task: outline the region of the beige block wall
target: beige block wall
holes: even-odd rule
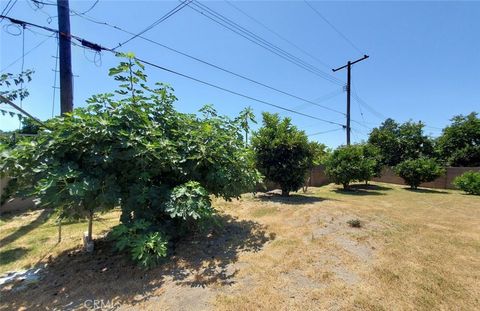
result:
[[[28,210],[36,208],[36,205],[33,199],[29,198],[25,199],[18,198],[14,198],[9,200],[4,204],[0,206],[0,213],[9,212],[13,211]],[[0,195],[2,195],[4,190],[8,183],[9,178],[7,177],[4,177],[0,178]]]
[[[446,167],[446,173],[435,180],[436,181],[421,184],[420,187],[432,188],[445,189],[455,189],[455,187],[452,183],[455,178],[456,177],[468,171],[480,171],[480,167]],[[324,166],[320,165],[311,170],[310,186],[321,186],[329,183],[330,182],[325,174],[325,170]],[[386,166],[382,171],[381,177],[371,179],[374,181],[397,184],[405,185],[403,179],[396,175],[392,169]]]

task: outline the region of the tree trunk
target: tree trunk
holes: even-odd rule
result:
[[[349,184],[347,183],[343,183],[342,186],[343,184],[343,189],[346,190],[350,189],[349,188]]]
[[[93,212],[90,212],[88,220],[88,241],[91,242],[92,240],[92,235],[93,219]]]
[[[58,222],[58,242],[56,243],[60,243],[62,238],[62,221],[59,217]]]
[[[284,197],[288,197],[289,195],[289,191],[282,189],[282,194],[280,194]]]
[[[93,222],[93,216],[94,214],[92,210],[89,214],[88,219],[88,231],[84,233],[83,241],[84,243],[84,247],[85,251],[90,253],[93,252],[94,248],[94,244],[92,236],[93,236],[92,232]]]

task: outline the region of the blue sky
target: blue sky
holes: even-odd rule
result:
[[[316,9],[359,48],[360,52],[355,49],[302,1],[234,1],[235,5],[308,53],[314,55],[314,59],[254,22],[224,1],[205,1],[204,4],[279,47],[341,80],[346,81],[346,71],[332,73],[330,68],[337,67],[366,53],[371,57],[352,68],[353,88],[368,106],[352,101],[352,117],[357,123],[353,123],[352,139],[355,143],[366,138],[370,128],[378,125],[384,117],[391,117],[402,122],[410,119],[421,120],[427,124],[426,133],[436,137],[452,116],[480,110],[480,2],[322,2],[318,1],[310,2]],[[341,111],[345,110],[345,94],[338,86],[294,65],[220,26],[190,8],[186,7],[143,35],[176,49],[290,93],[312,100],[336,93],[334,97],[319,103]],[[308,134],[336,130],[310,138],[334,147],[345,143],[345,133],[340,127],[280,110],[203,85],[147,66],[150,82],[160,81],[168,83],[173,87],[178,98],[177,109],[193,113],[205,104],[213,104],[220,113],[234,116],[246,106],[252,106],[259,119],[262,111],[278,112],[283,116],[290,116],[295,124]],[[310,115],[344,124],[344,116],[272,91],[196,62],[136,37],[119,50],[134,52],[138,57],[241,93]],[[22,102],[24,109],[43,120],[52,116],[53,89],[56,47],[56,38],[50,38],[25,57],[24,69],[35,69],[34,79],[28,86],[31,96]],[[142,30],[178,4],[174,1],[100,1],[87,15],[97,20],[119,26],[134,33]],[[72,47],[74,82],[74,106],[84,106],[86,98],[93,94],[112,91],[116,84],[108,75],[108,69],[118,62],[112,54],[102,53],[100,57],[92,52],[78,47]],[[113,47],[129,38],[127,34],[93,23],[77,16],[71,16],[71,29],[73,34],[108,47]],[[4,19],[0,33],[0,70],[3,70],[22,55],[22,37],[21,32]],[[37,11],[31,2],[18,1],[8,15],[56,29],[56,8],[51,5]],[[33,29],[25,31],[25,52],[46,39],[47,32]],[[18,120],[0,114],[0,129],[7,130],[18,127]],[[89,8],[95,1],[70,1],[71,9],[81,12]],[[21,60],[4,70],[15,74],[21,70]],[[59,98],[57,90],[54,113],[59,113]],[[8,1],[2,0],[0,7],[1,11]]]

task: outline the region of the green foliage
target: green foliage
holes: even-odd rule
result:
[[[288,118],[281,120],[278,114],[263,113],[263,125],[258,131],[253,134],[252,141],[252,146],[255,152],[257,168],[267,179],[280,185],[283,195],[287,195],[292,191],[298,191],[302,186],[309,169],[311,168],[313,160],[312,148],[305,133],[299,130],[291,124],[291,120]]]
[[[205,218],[210,216],[214,213],[208,193],[198,182],[192,181],[174,188],[170,196],[170,201],[167,202],[165,211],[169,214],[171,218],[182,218],[183,220]]]
[[[20,186],[24,191],[41,199],[41,204],[55,207],[62,218],[76,218],[91,217],[93,213],[105,211],[119,205],[122,209],[121,222],[126,226],[144,218],[166,233],[175,232],[184,223],[206,217],[211,209],[208,194],[230,200],[254,189],[261,176],[255,168],[253,152],[244,147],[242,134],[243,128],[240,121],[221,116],[210,106],[203,107],[201,116],[177,112],[173,106],[176,99],[169,86],[159,83],[152,87],[147,84],[147,76],[143,72],[143,65],[127,54],[128,59],[109,71],[120,84],[119,89],[112,93],[95,95],[87,100],[87,106],[48,121],[49,130],[40,131],[31,141],[20,141],[15,148],[4,151],[0,157],[0,169],[17,178]],[[148,240],[156,238],[150,235]]]
[[[467,193],[475,195],[480,195],[480,172],[469,171],[455,178],[453,182],[454,185]]]
[[[354,228],[360,228],[362,227],[361,222],[359,219],[351,219],[347,221],[347,224]]]
[[[251,107],[247,107],[241,111],[239,117],[238,115],[237,120],[239,123],[241,128],[244,130],[245,134],[245,146],[249,145],[248,144],[248,134],[250,130],[250,122],[257,124],[256,123],[255,116]]]
[[[380,177],[383,166],[381,152],[379,148],[371,144],[366,143],[362,145],[363,151],[364,161],[364,175],[362,179],[367,182],[373,177]]]
[[[329,150],[328,150],[326,145],[318,142],[313,141],[309,143],[309,146],[311,150],[312,156],[313,154],[312,159],[311,165],[313,169],[313,167],[323,163],[326,159],[329,153]]]
[[[109,235],[109,236],[115,243],[115,248],[119,251],[126,251],[130,253],[131,259],[144,268],[150,268],[158,264],[161,259],[162,258],[167,256],[168,246],[168,240],[164,234],[154,229],[151,223],[144,220],[137,220],[128,225],[121,224],[113,228]]]
[[[480,119],[475,111],[466,116],[461,115],[453,117],[452,124],[443,129],[442,135],[438,138],[437,147],[442,158],[448,165],[455,166],[467,166],[471,167],[480,166]]]
[[[417,159],[412,159],[406,160],[402,162],[395,167],[395,172],[413,189],[417,189],[420,184],[424,182],[429,182],[434,180],[440,176],[444,173],[444,169],[438,164],[436,160],[429,158],[421,157]]]
[[[26,98],[29,94],[27,89],[23,88],[23,84],[32,81],[31,77],[35,71],[32,70],[28,70],[16,75],[9,73],[4,73],[0,75],[0,88],[1,86],[0,95],[1,95],[12,101],[16,100],[18,98],[22,99]],[[20,88],[16,87],[20,86]]]
[[[369,146],[358,144],[359,145],[342,146],[333,151],[333,153],[329,156],[325,162],[326,170],[326,174],[334,183],[343,185],[344,189],[347,189],[350,183],[356,181],[368,181],[375,175],[378,168],[378,162],[375,156],[375,149]]]
[[[428,137],[423,134],[424,123],[420,122],[417,123],[409,121],[400,125],[392,119],[386,119],[379,128],[374,128],[370,134],[368,141],[368,143],[378,148],[382,158],[382,164],[390,166],[394,166],[405,160],[418,158],[422,156],[430,157],[434,155],[433,141]]]
[[[2,193],[0,199],[0,206],[7,202],[13,195],[17,190],[17,181],[14,177],[13,179],[9,179],[7,182],[7,184],[2,191]]]

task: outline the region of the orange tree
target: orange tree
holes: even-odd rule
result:
[[[304,132],[297,129],[291,122],[290,118],[281,119],[278,114],[265,113],[263,115],[263,126],[256,132],[252,135],[252,146],[255,152],[256,161],[257,167],[262,174],[269,180],[279,184],[281,188],[283,196],[288,196],[291,191],[297,191],[303,186],[306,176],[314,161],[316,145],[315,146],[308,142],[308,138]]]

